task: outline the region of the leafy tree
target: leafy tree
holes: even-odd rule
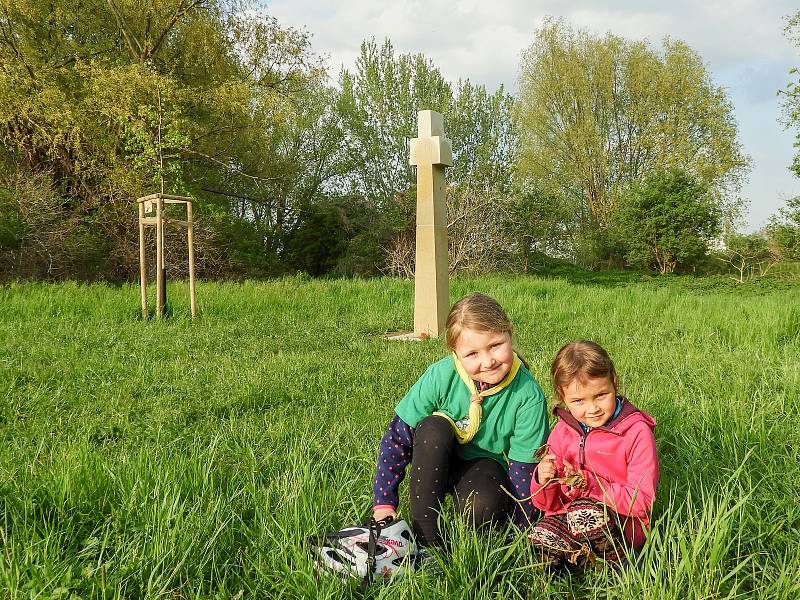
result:
[[[272,203],[276,182],[296,181],[295,177],[272,166],[291,167],[290,161],[270,161],[266,150],[282,146],[275,143],[293,119],[295,100],[323,75],[303,33],[280,27],[275,20],[239,5],[234,7],[220,0],[160,0],[144,3],[134,0],[89,0],[82,2],[31,0],[0,0],[0,163],[7,172],[42,173],[51,178],[55,192],[63,199],[60,216],[76,234],[76,244],[93,239],[88,230],[111,242],[105,274],[111,277],[130,277],[135,271],[137,235],[131,199],[164,186],[167,191],[192,193],[199,198],[198,258],[201,269],[220,263],[209,258],[225,253],[215,251],[220,233],[226,230],[226,220],[242,218],[236,211],[243,196],[269,204],[273,220],[280,221],[281,202]],[[271,249],[259,241],[264,253]],[[52,243],[63,243],[63,235]]]
[[[721,229],[721,213],[705,183],[683,171],[674,169],[649,175],[640,184],[636,184],[621,197],[613,229],[618,236],[629,264],[650,269],[654,268],[663,274],[690,267],[707,254],[709,242],[719,234]]]
[[[583,30],[574,30],[562,21],[549,21],[537,32],[535,41],[523,54],[516,112],[521,136],[520,171],[535,180],[549,193],[561,199],[583,227],[606,226],[612,221],[618,195],[649,173],[678,168],[701,181],[725,210],[732,211],[738,182],[748,167],[748,159],[742,154],[731,104],[722,88],[714,85],[700,57],[683,42],[666,39],[661,52],[642,41],[632,41],[610,34],[598,38]]]
[[[451,186],[462,188],[467,187],[485,192],[492,191],[507,196],[512,191],[513,176],[519,140],[516,125],[512,117],[513,97],[504,90],[502,85],[491,95],[483,85],[475,85],[466,80],[459,80],[456,84],[451,104],[444,113],[446,132],[453,143],[454,164],[447,176]]]
[[[778,215],[773,216],[765,229],[766,236],[771,252],[780,260],[800,260],[800,196],[787,201],[787,205],[779,211]]]
[[[380,227],[380,216],[377,210],[365,202],[363,198],[342,196],[320,201],[310,206],[301,213],[296,227],[287,235],[284,256],[287,263],[293,270],[303,271],[313,276],[318,276],[333,273],[341,275],[375,275],[381,260],[381,248],[368,243],[374,238],[371,234],[376,227]]]
[[[263,126],[253,125],[242,132],[241,150],[237,153],[241,167],[249,176],[218,169],[214,180],[200,172],[195,178],[204,182],[204,190],[228,201],[230,214],[236,219],[253,223],[249,230],[254,240],[248,245],[252,253],[269,255],[273,274],[287,269],[293,271],[303,267],[285,263],[286,241],[296,227],[303,227],[303,217],[313,214],[315,203],[327,202],[337,187],[333,182],[349,170],[348,158],[344,153],[341,119],[333,108],[334,91],[314,80],[306,89],[294,93],[282,102],[283,117],[278,121],[265,116],[259,118]],[[263,262],[254,255],[249,261]]]
[[[511,242],[511,249],[516,256],[517,267],[526,272],[535,268],[539,262],[546,261],[546,257],[563,257],[569,255],[577,235],[578,224],[575,215],[561,199],[538,185],[530,178],[516,178],[510,206],[508,210],[504,229]]]
[[[373,39],[362,43],[354,74],[343,69],[339,82],[341,91],[336,107],[342,115],[352,158],[353,172],[350,181],[352,192],[364,196],[381,209],[393,209],[398,195],[407,191],[414,183],[414,170],[408,163],[408,139],[416,136],[417,110],[428,109],[444,112],[452,100],[452,91],[437,69],[421,54],[395,56],[393,45],[388,39],[379,47]]]
[[[784,121],[787,127],[793,127],[797,130],[800,125],[800,76],[800,70],[796,67],[788,71],[794,79],[786,84],[786,89],[778,91],[783,100],[782,106],[784,115]],[[787,17],[784,32],[787,38],[796,46],[800,47],[800,10]],[[800,154],[796,154],[790,168],[796,176],[800,176]],[[795,136],[795,148],[800,148],[800,131]]]
[[[493,94],[488,94],[486,87],[459,80],[454,87],[445,80],[432,62],[421,54],[396,56],[391,42],[387,40],[379,47],[374,40],[363,41],[354,74],[344,69],[340,77],[341,92],[338,101],[353,158],[353,190],[371,198],[379,206],[391,204],[395,196],[413,186],[415,181],[413,168],[408,164],[408,140],[417,136],[417,111],[428,109],[443,113],[447,137],[453,142],[454,166],[448,172],[449,185],[500,188],[508,187],[517,140],[516,130],[511,119],[512,98],[501,87]]]
[[[498,196],[506,198],[510,192],[517,136],[510,114],[513,99],[501,88],[492,95],[483,87],[462,80],[451,86],[432,63],[421,54],[396,56],[391,42],[387,40],[380,46],[373,40],[363,41],[355,72],[343,71],[340,77],[340,93],[336,108],[342,116],[347,150],[352,170],[337,182],[353,196],[362,196],[383,214],[382,226],[369,244],[386,247],[390,255],[388,268],[391,272],[408,273],[413,252],[413,230],[415,219],[415,174],[408,162],[408,140],[417,136],[417,112],[428,108],[443,113],[446,133],[453,143],[454,166],[446,172],[450,189],[448,208],[452,234],[462,241],[474,237],[469,228],[481,227],[474,214],[495,211],[494,217],[500,218]],[[462,251],[455,265],[477,265],[475,252],[468,261]],[[494,250],[490,249],[481,256],[493,256]],[[463,218],[469,213],[474,215],[470,220]]]

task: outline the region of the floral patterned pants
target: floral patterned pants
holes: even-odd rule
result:
[[[535,549],[540,550],[545,561],[555,566],[567,562],[580,566],[584,566],[599,557],[611,563],[619,564],[625,560],[625,542],[620,529],[621,517],[602,503],[587,498],[580,498],[571,502],[566,509],[566,513],[544,517],[533,527],[529,537]]]

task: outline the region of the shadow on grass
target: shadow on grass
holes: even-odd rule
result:
[[[564,262],[565,263],[553,263],[537,266],[530,271],[532,275],[545,279],[559,279],[573,284],[597,286],[607,288],[623,287],[654,279],[654,275],[635,270],[617,269],[609,269],[594,271]]]
[[[784,290],[795,290],[800,288],[800,271],[791,269],[789,265],[766,276],[756,277],[739,282],[729,274],[661,274],[631,269],[613,268],[595,271],[565,262],[552,262],[534,267],[529,273],[541,279],[561,280],[576,285],[594,286],[608,289],[629,287],[670,288],[687,293],[700,295],[711,294],[728,294],[744,296],[758,296]]]

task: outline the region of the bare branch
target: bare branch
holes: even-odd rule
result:
[[[210,161],[223,167],[232,173],[257,181],[276,181],[281,179],[281,177],[262,177],[249,174],[239,170],[227,163],[209,155],[190,149],[183,149],[184,152],[191,154]]]
[[[153,56],[158,50],[166,38],[167,35],[181,17],[185,15],[190,11],[199,6],[204,4],[205,0],[196,0],[189,2],[184,6],[184,0],[180,0],[175,12],[157,40],[148,53],[147,59]]]
[[[32,69],[32,67],[28,64],[23,55],[16,45],[13,40],[13,32],[7,31],[5,27],[0,26],[0,30],[2,31],[2,35],[5,42],[14,52],[26,69],[31,79],[36,81],[36,76]],[[10,27],[12,22],[11,18],[5,6],[3,6],[3,12]]]
[[[133,58],[137,59],[138,61],[143,62],[143,50],[139,40],[136,39],[126,21],[121,11],[113,0],[107,0],[109,6],[114,15],[118,25],[118,27],[124,38]],[[136,48],[134,48],[134,43],[136,44]]]
[[[207,192],[228,197],[240,199],[245,200],[259,204],[264,205],[271,205],[271,202],[266,201],[254,198],[253,197],[229,192],[217,190],[210,188],[205,187],[201,187],[200,189]]]

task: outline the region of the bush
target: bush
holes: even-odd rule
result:
[[[391,232],[391,218],[382,217],[374,207],[363,198],[346,196],[326,200],[309,206],[301,211],[297,223],[286,237],[282,257],[287,267],[293,271],[302,271],[314,276],[329,274],[367,276],[376,274],[383,258],[383,248]]]
[[[8,188],[0,188],[0,253],[11,251],[18,249],[26,233],[24,224],[15,201],[14,192]]]
[[[780,210],[778,214],[772,218],[765,229],[765,233],[771,252],[782,260],[800,260],[800,196],[788,201],[786,207]]]
[[[625,258],[628,264],[642,268],[658,270],[661,274],[690,270],[708,254],[709,242],[720,233],[721,213],[705,184],[684,171],[673,169],[669,171],[655,173],[633,187],[621,197],[613,225],[620,242],[625,248]]]
[[[69,223],[64,217],[63,205],[65,201],[56,194],[49,173],[34,174],[18,172],[12,176],[7,176],[0,180],[0,220],[0,275],[5,279],[35,278],[56,279],[65,273],[65,254],[63,241],[69,232]]]

